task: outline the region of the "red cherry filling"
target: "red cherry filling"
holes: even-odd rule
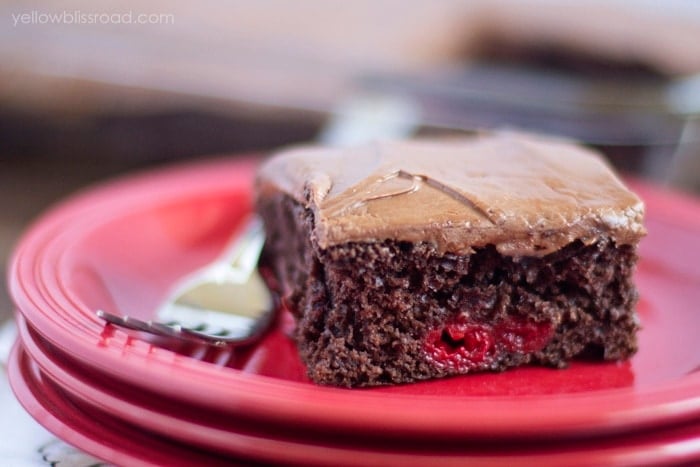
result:
[[[469,322],[465,318],[461,317],[455,321],[448,324],[443,328],[429,332],[426,340],[425,349],[430,359],[437,365],[445,368],[462,372],[475,369],[485,369],[506,353],[528,353],[541,350],[551,338],[553,333],[553,326],[549,323],[539,323],[522,318],[511,318],[491,324]]]
[[[553,326],[549,322],[540,323],[521,318],[512,318],[499,323],[495,326],[494,331],[499,337],[499,341],[504,351],[511,353],[529,353],[538,351],[544,348],[551,338],[554,331]]]

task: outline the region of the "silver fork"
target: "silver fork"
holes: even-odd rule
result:
[[[264,235],[260,220],[254,217],[247,225],[244,231],[231,245],[221,259],[186,278],[174,288],[170,296],[158,310],[156,320],[144,321],[131,317],[114,315],[101,310],[96,312],[100,318],[119,326],[156,335],[220,346],[245,345],[256,341],[273,320],[275,306],[273,297],[257,271],[257,264],[264,241]],[[365,96],[360,95],[343,103],[337,110],[336,116],[327,124],[319,139],[326,145],[342,146],[371,141],[382,137],[395,139],[409,134],[417,127],[419,120],[418,110],[414,103],[403,98],[373,94]]]
[[[248,344],[257,340],[271,323],[275,309],[273,297],[257,269],[258,260],[265,240],[261,220],[253,216],[246,224],[241,234],[237,235],[219,259],[181,279],[172,289],[167,298],[157,310],[156,319],[147,321],[128,316],[121,316],[100,310],[96,312],[97,316],[110,323],[124,328],[156,335],[222,347]]]

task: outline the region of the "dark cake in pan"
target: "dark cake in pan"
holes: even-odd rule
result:
[[[257,210],[264,220],[267,236],[263,261],[274,269],[286,300],[297,319],[296,340],[311,379],[320,384],[354,386],[392,384],[486,370],[501,370],[530,362],[560,367],[580,354],[607,360],[625,359],[635,352],[638,323],[633,309],[637,296],[632,280],[637,243],[644,234],[642,202],[622,184],[598,155],[569,143],[513,133],[499,133],[456,142],[404,142],[378,143],[352,149],[298,148],[275,155],[261,167],[257,181]]]

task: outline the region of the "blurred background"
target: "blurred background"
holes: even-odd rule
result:
[[[31,220],[52,203],[90,183],[133,170],[215,154],[264,153],[280,146],[313,140],[351,142],[360,134],[375,133],[379,137],[458,135],[489,128],[517,128],[577,139],[602,150],[621,171],[691,193],[700,192],[700,2],[692,0],[646,1],[440,0],[355,0],[351,2],[261,0],[257,1],[67,1],[4,1],[0,6],[0,259],[4,265],[16,240]],[[5,287],[0,287],[0,320],[12,310]]]

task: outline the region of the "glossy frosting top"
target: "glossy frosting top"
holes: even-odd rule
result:
[[[644,207],[639,198],[627,189],[599,155],[571,143],[516,133],[505,132],[458,140],[379,142],[353,148],[300,147],[280,152],[264,163],[260,169],[257,181],[258,196],[267,196],[282,191],[314,212],[316,222],[314,235],[321,248],[353,241],[379,241],[390,239],[414,242],[431,242],[442,252],[468,253],[475,247],[493,244],[501,253],[514,256],[543,255],[554,251],[577,239],[589,244],[604,236],[612,237],[618,244],[635,244],[645,232],[642,223]]]

